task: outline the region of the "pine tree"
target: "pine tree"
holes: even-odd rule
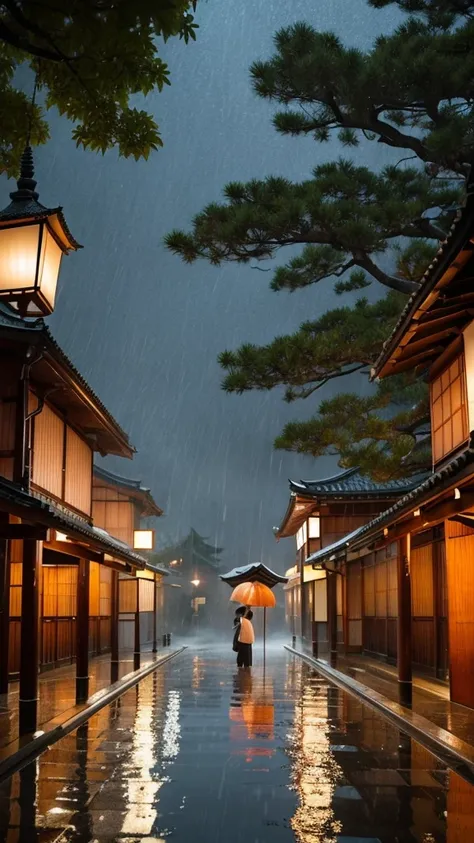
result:
[[[361,297],[353,307],[338,308],[302,325],[298,331],[262,347],[246,344],[220,355],[220,364],[226,372],[222,387],[229,393],[286,386],[285,400],[310,397],[327,382],[357,372],[369,372],[409,295],[418,288],[420,280],[462,199],[467,175],[474,157],[474,115],[472,85],[474,66],[474,3],[463,0],[369,0],[376,9],[393,2],[409,15],[393,34],[379,38],[367,53],[346,46],[332,33],[322,33],[304,22],[280,30],[275,37],[275,53],[269,60],[253,63],[251,75],[256,94],[280,106],[273,119],[276,130],[286,135],[309,135],[322,144],[335,135],[349,149],[366,140],[400,150],[400,161],[377,172],[344,159],[317,166],[308,180],[297,184],[278,176],[225,186],[224,202],[211,204],[194,218],[191,232],[173,231],[166,238],[166,246],[188,263],[203,257],[215,266],[225,262],[250,263],[275,258],[285,246],[300,247],[296,255],[273,271],[271,289],[291,291],[333,278],[336,294],[360,290],[376,282],[389,293],[374,305]],[[309,421],[289,423],[276,441],[276,447],[311,454],[338,453],[340,466],[358,465],[377,480],[414,473],[430,465],[426,388],[407,377],[387,381],[366,398],[347,392],[321,404],[318,415]]]
[[[36,144],[46,143],[49,133],[42,106],[37,103],[31,108],[30,97],[18,85],[16,74],[19,67],[26,63],[33,71],[39,91],[45,94],[45,108],[57,107],[58,112],[74,123],[73,137],[78,145],[104,153],[107,149],[116,148],[123,157],[145,158],[162,144],[158,126],[150,114],[130,103],[131,96],[159,90],[170,83],[168,66],[159,56],[159,42],[177,35],[185,41],[195,40],[197,26],[192,15],[198,0],[136,0],[132,3],[120,0],[5,0],[0,8],[0,168],[9,175],[16,175],[31,120],[31,143]]]

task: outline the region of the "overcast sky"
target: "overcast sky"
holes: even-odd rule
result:
[[[70,229],[85,249],[63,261],[56,312],[49,323],[57,339],[130,436],[138,451],[133,461],[106,459],[106,467],[145,483],[167,515],[157,525],[163,542],[185,534],[191,526],[225,548],[224,559],[231,565],[259,559],[282,570],[294,562],[293,540],[276,543],[271,530],[282,519],[288,500],[288,477],[311,479],[331,474],[338,468],[331,458],[315,460],[272,450],[272,442],[287,420],[311,416],[321,396],[287,406],[278,391],[230,397],[220,390],[221,372],[215,359],[220,351],[248,341],[265,344],[277,334],[295,331],[303,320],[317,316],[336,303],[329,282],[291,295],[269,291],[269,275],[241,266],[211,267],[202,262],[189,267],[163,249],[162,238],[173,227],[187,228],[194,213],[218,197],[225,182],[275,174],[297,179],[306,178],[315,164],[342,154],[337,142],[320,147],[311,140],[279,137],[271,125],[271,108],[252,93],[247,69],[253,60],[270,56],[275,29],[303,19],[323,30],[335,30],[346,43],[367,48],[376,34],[393,29],[395,10],[374,11],[362,0],[280,0],[200,0],[198,43],[169,42],[166,46],[173,87],[148,98],[146,107],[158,117],[166,145],[146,162],[122,161],[112,152],[103,157],[76,149],[70,138],[71,125],[51,114],[51,142],[35,154],[40,201],[63,205]],[[360,163],[385,162],[379,144],[357,152]],[[6,205],[7,184],[2,186]]]

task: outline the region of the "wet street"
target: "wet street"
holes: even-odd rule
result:
[[[427,751],[349,695],[333,687],[303,663],[281,649],[270,649],[264,673],[260,663],[249,672],[236,670],[227,651],[187,650],[53,747],[36,762],[0,785],[0,840],[10,843],[51,843],[57,841],[149,843],[156,841],[211,843],[402,843],[466,843],[473,838],[474,789],[456,774],[449,772]]]

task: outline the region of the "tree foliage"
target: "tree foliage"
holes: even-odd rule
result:
[[[49,133],[43,107],[37,104],[31,107],[30,98],[18,85],[16,75],[18,68],[25,63],[33,70],[47,110],[53,106],[74,124],[73,137],[77,145],[104,153],[107,149],[116,148],[123,157],[145,158],[162,144],[159,128],[151,114],[134,104],[134,95],[144,95],[170,84],[169,68],[158,52],[160,42],[176,35],[186,41],[195,40],[197,27],[193,15],[198,0],[61,0],[7,0],[0,5],[0,111],[2,115],[0,130],[0,170],[12,176],[18,171],[19,161],[29,130],[33,144],[46,143]]]
[[[275,271],[271,285],[274,290],[294,290],[355,269],[350,276],[350,288],[354,289],[375,280],[389,288],[408,293],[417,289],[417,281],[390,274],[383,269],[378,259],[391,244],[397,245],[400,237],[418,240],[423,237],[443,239],[450,208],[460,199],[457,186],[440,183],[414,168],[400,169],[390,166],[377,173],[344,160],[315,167],[312,179],[296,184],[286,179],[272,177],[243,184],[231,183],[224,188],[226,203],[209,205],[194,218],[192,232],[173,231],[165,238],[168,248],[189,263],[204,257],[214,266],[226,261],[245,262],[272,258],[285,246],[305,246],[300,253]],[[434,209],[431,218],[426,215],[427,209]]]
[[[335,132],[344,145],[356,146],[364,136],[383,144],[403,150],[429,165],[430,172],[451,171],[465,173],[474,153],[474,124],[472,82],[474,71],[474,20],[471,15],[474,4],[459,2],[411,2],[407,0],[398,4],[402,8],[425,13],[409,17],[393,34],[378,38],[369,53],[346,47],[333,33],[321,32],[306,23],[298,23],[280,30],[275,37],[275,52],[270,60],[254,62],[251,71],[254,88],[259,95],[284,107],[274,115],[274,125],[280,133],[293,135],[310,134],[318,141],[328,141]],[[380,7],[387,4],[380,0],[374,0],[373,5]]]
[[[292,336],[279,337],[264,347],[247,344],[219,356],[226,373],[222,387],[231,393],[284,387],[286,401],[309,397],[331,380],[371,369],[400,314],[408,293],[415,291],[462,197],[467,174],[474,159],[474,3],[460,0],[368,0],[376,9],[393,3],[408,14],[394,33],[378,38],[367,52],[346,46],[332,33],[321,33],[307,23],[298,23],[277,32],[272,58],[252,64],[251,76],[256,94],[277,104],[273,125],[283,134],[312,136],[317,143],[324,143],[336,135],[348,149],[367,141],[400,150],[400,161],[377,172],[344,159],[317,166],[308,180],[297,184],[278,176],[225,186],[224,202],[211,204],[194,218],[191,231],[172,231],[165,240],[169,249],[189,263],[203,257],[214,265],[229,261],[245,263],[276,258],[286,245],[292,247],[292,257],[273,271],[271,289],[292,291],[330,278],[338,294],[364,289],[375,280],[390,292],[375,304],[362,297],[351,307],[340,307],[302,325]],[[378,480],[415,473],[430,466],[426,387],[409,376],[386,379],[366,398],[349,391],[322,402],[313,420],[289,423],[275,442],[276,447],[313,455],[338,454],[341,467],[358,466]]]

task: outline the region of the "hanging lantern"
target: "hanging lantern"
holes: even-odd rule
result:
[[[61,260],[63,255],[81,248],[69,231],[61,207],[49,209],[38,202],[34,172],[32,149],[27,145],[22,157],[20,177],[17,183],[17,190],[10,194],[12,201],[0,214],[0,299],[6,300],[24,316],[43,316],[53,313]]]

